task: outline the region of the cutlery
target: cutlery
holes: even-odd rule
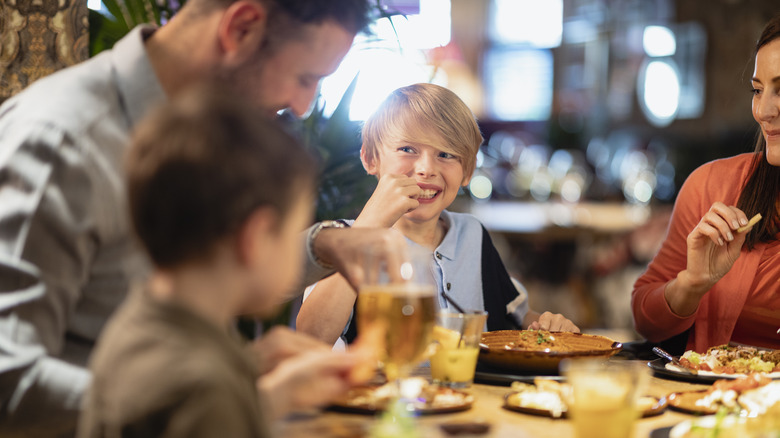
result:
[[[652,351],[657,355],[669,361],[678,368],[684,373],[694,375],[699,374],[694,370],[689,369],[683,366],[678,360],[663,349],[659,347],[653,347]]]

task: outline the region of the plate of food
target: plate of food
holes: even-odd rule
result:
[[[602,336],[565,332],[553,332],[542,330],[502,330],[486,332],[482,334],[479,358],[480,363],[499,370],[514,372],[557,373],[560,361],[567,358],[584,357],[608,357],[614,355],[622,349],[622,344],[606,337]]]
[[[745,436],[747,432],[745,428],[745,419],[737,416],[720,414],[718,415],[709,415],[689,420],[684,421],[672,427],[669,433],[669,438],[710,438],[714,437],[723,438],[741,438]]]
[[[774,381],[761,373],[756,373],[736,379],[718,379],[708,390],[679,392],[671,394],[667,397],[670,408],[679,411],[687,413],[708,415],[723,411],[751,416],[760,415],[772,406],[780,401],[780,381]]]
[[[568,409],[566,401],[570,396],[571,386],[563,380],[539,377],[534,379],[533,383],[519,382],[514,382],[510,388],[514,391],[504,396],[504,408],[510,410],[523,413],[554,418],[566,418]],[[651,396],[642,396],[639,401],[639,407],[643,417],[647,417],[661,414],[666,409],[667,403],[665,398],[659,398]]]
[[[735,379],[744,377],[752,373],[761,373],[772,379],[780,379],[780,350],[770,350],[741,345],[721,345],[709,348],[704,354],[689,350],[678,358],[680,366],[674,365],[663,359],[657,359],[647,363],[657,375],[682,380],[703,383],[713,382],[722,379]]]
[[[412,392],[418,394],[411,403],[415,412],[422,415],[456,412],[470,409],[474,401],[473,395],[464,392],[429,383],[425,378],[409,378],[402,383],[407,387],[401,391],[407,392],[410,386],[414,386]],[[341,412],[372,415],[382,412],[388,408],[396,393],[395,382],[391,382],[383,385],[369,385],[352,388],[347,394],[328,407],[328,409]]]

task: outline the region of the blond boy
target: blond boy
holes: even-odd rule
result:
[[[489,311],[487,330],[522,328],[580,331],[573,323],[561,315],[548,312],[541,314],[528,309],[527,295],[519,284],[510,278],[486,230],[476,218],[468,214],[453,213],[446,210],[455,199],[460,187],[467,185],[475,169],[476,156],[483,139],[474,116],[465,104],[450,90],[433,84],[417,84],[395,90],[364,124],[361,159],[367,172],[379,178],[377,187],[352,227],[388,227],[400,231],[407,239],[409,245],[423,247],[431,253],[430,264],[439,291],[444,291],[464,308]],[[297,319],[297,329],[331,343],[344,336],[348,342],[355,336],[354,324],[350,324],[357,295],[340,276],[335,276],[319,282],[307,294]],[[448,308],[450,304],[440,295],[438,302],[441,308]]]

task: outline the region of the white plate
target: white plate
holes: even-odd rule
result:
[[[711,430],[716,426],[718,419],[716,415],[711,415],[689,420],[687,420],[674,426],[669,433],[669,438],[682,438],[689,432],[694,425],[698,428],[701,428]],[[744,419],[733,415],[723,417],[719,426],[723,430],[739,427],[740,423],[744,423]]]
[[[717,373],[710,371],[701,370],[697,370],[697,374],[700,376],[713,377],[720,379],[726,379],[724,378],[734,379],[742,377],[745,377],[749,374],[741,373],[728,374],[726,373]],[[666,369],[671,371],[680,373],[684,373],[684,371],[680,369],[681,368],[670,363],[666,363],[665,366]],[[770,378],[775,379],[780,378],[780,372],[774,372],[770,373],[760,373]]]

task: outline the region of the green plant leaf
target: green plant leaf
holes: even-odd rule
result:
[[[107,12],[103,13],[92,10],[89,11],[90,37],[90,55],[94,56],[104,50],[112,48],[115,43],[135,27],[142,24],[151,24],[162,25],[163,18],[170,19],[187,1],[183,0],[175,8],[166,0],[162,1],[160,5],[154,0],[101,0]]]

